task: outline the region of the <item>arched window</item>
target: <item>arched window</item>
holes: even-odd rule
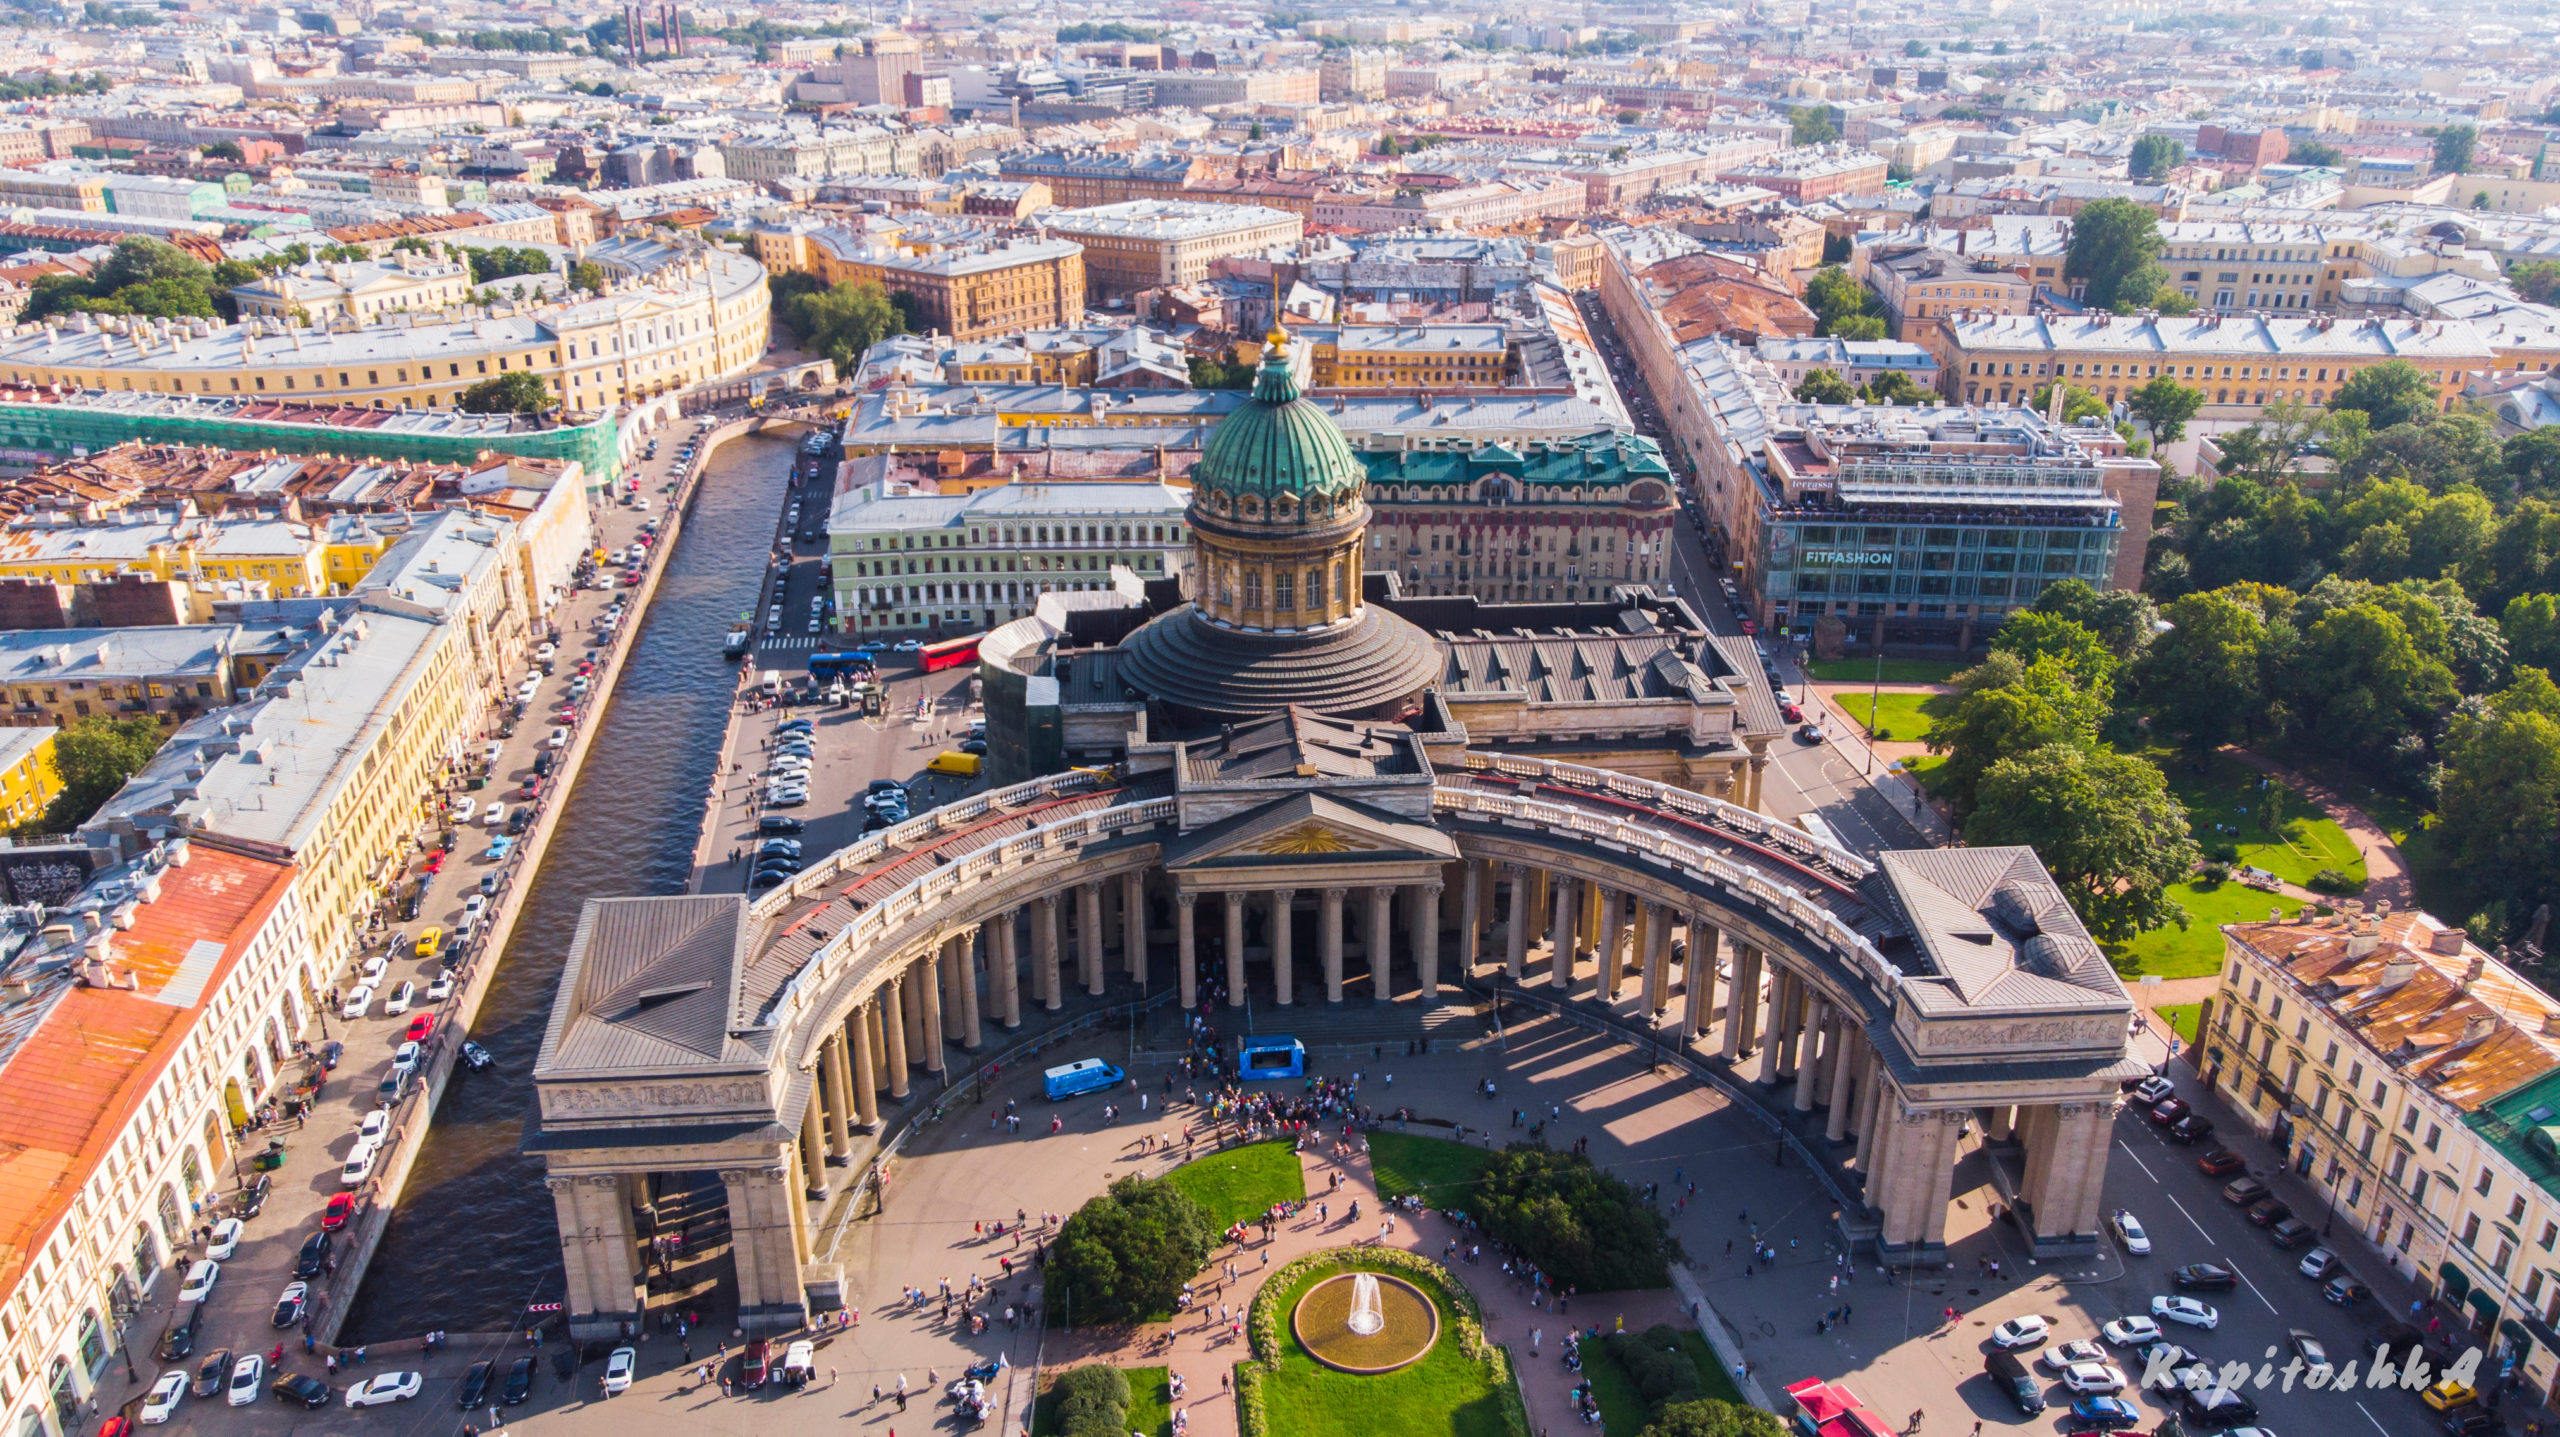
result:
[[[156,1276],[160,1268],[159,1249],[149,1224],[137,1224],[132,1254],[134,1279],[137,1284],[149,1284]],[[162,1196],[165,1204],[167,1196],[164,1188]]]
[[[167,1184],[162,1183],[158,1196],[158,1216],[166,1243],[173,1250],[181,1245],[182,1235],[186,1231],[185,1207],[180,1195]],[[193,1152],[191,1148],[184,1153],[188,1164],[192,1168]]]
[[[79,1420],[79,1401],[68,1359],[57,1356],[54,1361],[50,1379],[50,1391],[58,1428],[65,1432],[73,1431]]]
[[[106,1345],[102,1326],[96,1310],[90,1309],[83,1312],[79,1328],[76,1346],[81,1364],[92,1371],[96,1370],[106,1357]]]

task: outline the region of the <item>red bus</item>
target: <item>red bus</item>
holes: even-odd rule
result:
[[[986,634],[982,632],[926,645],[920,652],[919,657],[923,671],[932,672],[975,663],[978,657],[978,646]]]

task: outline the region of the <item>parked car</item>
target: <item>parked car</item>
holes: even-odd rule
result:
[[[2290,1249],[2305,1246],[2316,1240],[2317,1232],[2310,1225],[2298,1218],[2285,1218],[2270,1226],[2269,1236],[2279,1249]]]
[[[279,1329],[292,1327],[300,1321],[308,1304],[309,1287],[305,1281],[295,1281],[287,1285],[280,1294],[272,1314],[271,1325]]]
[[[189,1270],[179,1290],[177,1300],[181,1302],[202,1302],[210,1295],[220,1278],[221,1268],[219,1263],[209,1259],[203,1259],[195,1263]]]
[[[2245,1215],[2252,1224],[2262,1227],[2270,1227],[2277,1222],[2292,1215],[2291,1206],[2278,1198],[2269,1195],[2250,1205]]]
[[[291,1374],[278,1379],[271,1389],[280,1401],[298,1404],[308,1410],[317,1410],[328,1406],[332,1391],[328,1384],[320,1378],[305,1374]]]
[[[2352,1307],[2364,1299],[2371,1296],[2371,1289],[2350,1274],[2343,1273],[2334,1278],[2323,1287],[2322,1294],[2326,1301],[2342,1307]]]
[[[2057,1374],[2074,1362],[2104,1362],[2107,1357],[2106,1351],[2098,1342],[2088,1339],[2077,1339],[2046,1349],[2037,1359],[2038,1365]]]
[[[2197,1299],[2183,1296],[2158,1296],[2151,1301],[2151,1312],[2155,1318],[2165,1322],[2174,1322],[2207,1330],[2211,1330],[2218,1326],[2219,1316],[2215,1309]]]
[[[635,1373],[637,1356],[635,1348],[626,1346],[615,1349],[609,1354],[601,1388],[607,1397],[619,1395],[630,1387]]]
[[[2229,1290],[2236,1287],[2238,1279],[2231,1269],[2216,1263],[2205,1262],[2185,1265],[2174,1270],[2171,1275],[2172,1285],[2183,1291]]]
[[[245,1224],[240,1218],[223,1218],[214,1224],[205,1252],[206,1259],[227,1260],[233,1256],[245,1231]]]
[[[234,1353],[227,1348],[208,1354],[202,1361],[194,1378],[193,1395],[202,1398],[210,1398],[222,1393],[234,1360]]]
[[[415,996],[416,986],[412,981],[402,981],[385,1000],[383,1010],[386,1016],[398,1016],[407,1012]]]
[[[139,1414],[139,1421],[146,1426],[167,1423],[188,1391],[188,1376],[183,1370],[172,1370],[162,1374],[157,1380],[145,1400]]]
[[[2068,1423],[2073,1430],[2090,1429],[2113,1431],[2136,1428],[2142,1419],[2139,1410],[2123,1399],[2109,1394],[2093,1394],[2076,1398],[2069,1409]]]
[[[423,1388],[423,1374],[415,1371],[383,1373],[353,1385],[346,1391],[345,1404],[351,1408],[386,1404],[415,1398]]]
[[[239,1357],[234,1363],[226,1386],[226,1400],[230,1406],[248,1406],[257,1402],[263,1383],[266,1367],[263,1355],[252,1353]]]
[[[2243,1178],[2226,1184],[2220,1191],[2224,1200],[2236,1206],[2246,1207],[2269,1196],[2270,1191],[2266,1184],[2255,1178]]]
[[[2040,1385],[2015,1355],[2006,1351],[1998,1351],[1987,1355],[1985,1370],[1995,1385],[2024,1415],[2032,1417],[2044,1409],[2044,1401]]]
[[[1991,1334],[1992,1343],[2005,1350],[2016,1350],[2041,1346],[2050,1338],[2051,1319],[2045,1316],[2029,1314],[2010,1319],[1998,1325]]]
[[[2214,1131],[2214,1125],[2200,1115],[2191,1113],[2171,1125],[2162,1136],[2175,1145],[2191,1145],[2210,1137]]]
[[[2066,1387],[2078,1394],[2110,1394],[2121,1391],[2129,1385],[2124,1372],[2114,1365],[2102,1363],[2081,1363],[2072,1365],[2063,1371],[2062,1380]]]
[[[510,1366],[503,1386],[501,1400],[504,1405],[517,1405],[529,1400],[536,1371],[535,1358],[524,1356],[516,1359]]]
[[[457,1387],[458,1407],[467,1410],[482,1405],[486,1397],[494,1370],[494,1361],[480,1360],[471,1364]]]
[[[2119,1209],[2110,1217],[2110,1224],[2118,1240],[2129,1255],[2148,1255],[2151,1251],[2151,1244],[2146,1232],[2138,1218],[2128,1210]]]
[[[2100,1332],[2106,1341],[2119,1347],[2140,1347],[2149,1345],[2162,1339],[2163,1331],[2159,1323],[2150,1317],[2137,1314],[2129,1314],[2103,1325]]]
[[[2297,1270],[2303,1275],[2316,1280],[2325,1279],[2342,1267],[2342,1259],[2331,1249],[2324,1247],[2316,1247],[2305,1254],[2297,1266]]]

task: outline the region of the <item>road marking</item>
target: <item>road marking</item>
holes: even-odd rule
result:
[[[2131,1148],[2119,1138],[2116,1145],[2143,1170],[2148,1177],[2157,1184],[2159,1180],[2156,1176]]]
[[[2248,1285],[2253,1293],[2257,1295],[2270,1312],[2280,1314],[2280,1310],[2257,1288],[2255,1284],[2235,1267],[2233,1270],[2243,1283]]]
[[[2377,1429],[2385,1433],[2385,1437],[2389,1437],[2389,1429],[2379,1422],[2365,1405],[2359,1400],[2356,1404],[2360,1411],[2364,1413]]]
[[[2217,1245],[2211,1233],[2204,1229],[2201,1225],[2174,1195],[2163,1193],[2199,1233],[2205,1237],[2209,1245]]]

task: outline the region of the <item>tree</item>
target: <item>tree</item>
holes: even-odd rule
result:
[[[1783,1437],[1788,1429],[1774,1414],[1749,1406],[1705,1398],[1666,1405],[1643,1430],[1641,1437]]]
[[[1595,1167],[1587,1157],[1516,1143],[1489,1163],[1477,1183],[1475,1202],[1487,1232],[1522,1253],[1560,1287],[1572,1286],[1590,1292],[1661,1286],[1668,1281],[1667,1265],[1683,1255],[1660,1211],[1645,1203],[1632,1185]]]
[[[2066,278],[2083,284],[2086,301],[2094,307],[2112,308],[2120,302],[2137,303],[2149,300],[2165,284],[2165,273],[2156,262],[2163,246],[2153,214],[2128,200],[2111,198],[2094,201],[2073,218],[2064,270]]]
[[[2547,304],[2560,300],[2560,261],[2529,261],[2513,265],[2507,275],[2521,296],[2534,303]]]
[[[2358,603],[2331,611],[2300,631],[2300,640],[2283,665],[2281,688],[2308,739],[2344,752],[2384,753],[2405,738],[2422,736],[2455,699],[2456,683],[2446,664],[2420,651],[2399,615],[2376,603]]]
[[[204,160],[222,160],[237,164],[246,163],[244,151],[236,141],[222,140],[203,146],[199,152]]]
[[[2335,147],[2317,140],[2293,141],[2289,146],[2286,163],[2314,167],[2341,167],[2345,162],[2345,156]]]
[[[1976,804],[1965,824],[1966,843],[1975,848],[2016,844],[2033,848],[2093,935],[2118,942],[2172,922],[2185,926],[2185,911],[2166,893],[2169,885],[2183,881],[2200,857],[2183,808],[2169,792],[2162,770],[2140,757],[2069,744],[2055,744],[2003,759],[1983,774]]]
[[[1806,283],[1803,300],[1818,318],[1818,333],[1826,335],[1840,334],[1843,326],[1861,316],[1880,317],[1882,302],[1839,265],[1826,265],[1816,270]],[[1873,337],[1881,337],[1881,324]]]
[[[2155,440],[2160,443],[2172,443],[2183,437],[2186,425],[2200,409],[2205,397],[2203,390],[2183,385],[2166,373],[2153,378],[2127,395],[2127,407],[2147,423]]]
[[[2137,138],[2131,147],[2128,158],[2128,175],[2134,180],[2147,181],[2165,173],[2184,162],[2186,154],[2183,142],[2173,136],[2157,134],[2147,134]]]
[[[1793,107],[1789,112],[1792,143],[1799,146],[1817,145],[1835,142],[1838,138],[1838,133],[1828,110],[1820,106]]]
[[[204,262],[162,239],[137,236],[118,240],[107,258],[93,271],[92,279],[100,293],[172,279],[185,283],[201,285],[209,280],[210,269]]]
[[[2004,758],[2057,743],[2092,744],[2109,707],[2107,697],[2084,689],[2058,659],[2045,658],[2028,665],[2013,653],[1994,653],[1982,663],[1955,676],[1951,692],[1933,695],[1921,704],[1932,725],[1927,745],[1947,759],[1931,776],[1931,789],[1945,793],[1960,813],[1970,812],[1981,776]]]
[[[1887,324],[1882,316],[1871,314],[1860,314],[1845,317],[1832,323],[1825,331],[1831,336],[1850,341],[1879,341],[1887,337]]]
[[[2380,431],[2438,413],[2435,385],[2427,373],[2405,359],[2392,359],[2360,369],[2338,389],[2328,404],[2332,410],[2357,410],[2367,415],[2371,430]]]
[[[2433,166],[2436,173],[2461,173],[2469,171],[2476,156],[2478,131],[2470,125],[2451,125],[2437,131],[2433,139]]]
[[[1937,394],[1916,384],[1908,374],[1898,371],[1887,371],[1870,381],[1864,388],[1871,403],[1910,407],[1929,404],[1938,398]]]
[[[2542,669],[2524,669],[2508,688],[2489,700],[2483,713],[2456,718],[2446,744],[2437,833],[2450,850],[2445,857],[2461,871],[2494,875],[2497,889],[2528,907],[2560,895],[2560,692]]]
[[[1198,1204],[1168,1181],[1124,1176],[1073,1214],[1059,1231],[1049,1262],[1049,1282],[1064,1292],[1070,1320],[1080,1323],[1130,1321],[1172,1312],[1185,1284],[1206,1263],[1213,1235],[1210,1219]]]
[[[2106,404],[2092,391],[2063,385],[2061,423],[2072,424],[2085,417],[2103,417],[2109,412]],[[2039,413],[2051,412],[2053,386],[2049,383],[2036,388],[2030,398],[2030,407]]]
[[[2150,599],[2137,592],[2122,590],[2098,590],[2079,578],[2066,578],[2047,585],[2033,604],[2033,611],[2070,620],[2095,635],[2117,661],[2129,661],[2144,652],[2154,637],[2160,614]]]
[[[1619,125],[1634,125],[1641,119],[1641,112],[1634,109],[1622,109],[1617,112],[1616,121]]]
[[[2299,58],[2300,68],[2306,71],[2316,71],[2328,68],[2326,52],[2318,47],[2301,51]]]
[[[2261,660],[2268,629],[2261,611],[2226,589],[2186,595],[2170,603],[2161,614],[2169,628],[2158,635],[2129,675],[2131,689],[2156,726],[2201,752],[2250,735],[2263,703]]]
[[[2082,688],[2097,691],[2109,689],[2118,660],[2096,633],[2078,622],[2053,611],[2033,609],[2008,616],[1988,643],[1991,653],[2012,655],[2022,664],[2031,666],[2046,657],[2059,662]]]
[[[2509,657],[2516,666],[2560,673],[2560,595],[2546,592],[2514,597],[2500,616],[2499,626],[2506,643]]]
[[[56,734],[51,758],[63,787],[44,812],[42,824],[50,832],[65,833],[86,821],[156,754],[169,732],[149,718],[118,719],[94,716],[76,720]]]
[[[599,293],[606,282],[606,276],[601,266],[594,261],[580,260],[572,266],[567,281],[570,288],[590,293]]]
[[[1811,403],[1844,404],[1854,401],[1857,392],[1835,371],[1824,368],[1817,368],[1808,372],[1796,392],[1797,399]]]
[[[776,286],[778,293],[788,293],[777,301],[776,311],[799,337],[803,346],[832,358],[839,378],[850,378],[860,366],[864,353],[882,340],[908,331],[909,323],[883,287],[875,281],[840,281],[829,288],[816,288],[814,279],[805,285]]]
[[[535,413],[550,407],[553,401],[543,377],[528,371],[514,371],[471,385],[462,394],[456,406],[463,412],[484,414]]]
[[[1929,53],[1930,47],[1926,42],[1916,39],[1906,40],[1903,50],[1904,56],[1915,58],[1924,56]]]

